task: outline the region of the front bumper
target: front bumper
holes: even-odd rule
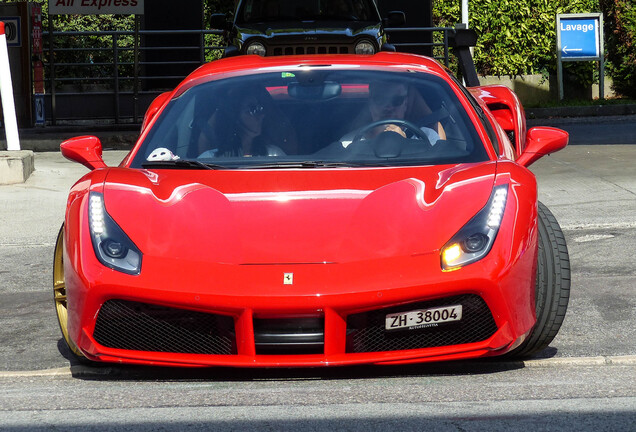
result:
[[[177,267],[169,260],[147,258],[140,276],[129,276],[102,267],[87,253],[81,274],[66,259],[67,290],[69,294],[69,332],[73,340],[88,359],[97,361],[176,366],[287,367],[403,363],[484,357],[505,353],[522,342],[534,324],[534,252],[531,248],[512,262],[502,265],[496,253],[474,265],[452,272],[441,272],[437,254],[386,259],[370,262],[338,264],[237,265],[182,263]],[[387,333],[384,329],[385,314],[458,303],[464,305],[466,313],[460,324],[443,324],[437,327]],[[292,283],[284,283],[288,275],[293,275]]]

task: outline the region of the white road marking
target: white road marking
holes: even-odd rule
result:
[[[582,230],[603,229],[603,230],[610,229],[629,229],[636,228],[636,221],[632,222],[625,222],[603,223],[576,224],[565,225],[561,225],[561,229],[564,231],[578,231]]]
[[[614,238],[615,236],[611,234],[597,234],[595,235],[587,235],[575,237],[573,240],[578,243],[583,243],[590,242],[607,239]]]

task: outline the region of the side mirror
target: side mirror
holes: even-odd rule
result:
[[[216,29],[227,30],[228,26],[228,23],[227,18],[225,14],[212,14],[210,20],[211,27],[212,29]]]
[[[60,147],[62,155],[69,160],[80,163],[91,170],[107,167],[102,158],[102,146],[99,138],[92,136],[82,136],[73,138],[72,138],[61,143]]]
[[[528,130],[526,138],[526,147],[522,154],[518,157],[516,162],[521,165],[527,167],[540,158],[545,155],[553,153],[566,147],[569,140],[569,134],[560,129],[549,127],[535,127]]]
[[[384,19],[384,27],[395,27],[405,25],[406,21],[405,13],[401,11],[389,11],[387,18]]]
[[[241,54],[240,50],[235,46],[234,45],[230,45],[226,47],[224,51],[223,57],[232,57],[237,56]]]
[[[391,52],[396,52],[396,48],[394,45],[387,43],[383,43],[380,49],[380,51]]]

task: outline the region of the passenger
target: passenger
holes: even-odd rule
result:
[[[279,156],[287,154],[279,145],[284,145],[288,149],[295,145],[295,138],[288,120],[286,121],[280,116],[274,114],[274,110],[258,89],[242,89],[238,96],[236,91],[229,92],[222,107],[218,108],[203,127],[203,132],[199,141],[200,154],[198,158],[226,157]]]

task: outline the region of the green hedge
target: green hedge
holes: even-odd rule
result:
[[[556,72],[556,34],[555,23],[557,14],[603,12],[606,55],[606,71],[613,79],[614,89],[617,93],[636,99],[636,2],[632,0],[480,0],[469,2],[469,26],[478,32],[479,40],[474,52],[474,59],[478,71],[481,75],[514,76],[539,73],[547,76]],[[452,26],[461,21],[460,0],[433,0],[434,24],[440,26]],[[586,87],[597,79],[597,66],[592,62],[569,62],[564,64],[566,74]]]
[[[93,78],[104,78],[113,76],[113,54],[112,50],[113,42],[112,36],[104,36],[92,35],[55,38],[54,44],[55,50],[54,55],[57,62],[66,63],[90,63],[89,69],[85,66],[61,66],[55,69],[58,76],[69,77],[86,77],[87,71]],[[60,15],[53,18],[54,31],[82,32],[119,31],[134,31],[134,15]],[[134,43],[134,36],[120,36],[117,40],[117,46],[121,49],[118,57],[119,67],[118,72],[120,76],[133,76],[133,69],[134,53],[130,49]],[[97,79],[92,83],[107,86],[112,86],[111,80]],[[72,48],[76,51],[60,51],[59,48]],[[79,87],[92,82],[78,82]],[[48,31],[48,19],[44,24],[44,29]],[[95,51],[85,51],[84,48],[95,48]],[[43,14],[43,18],[51,18]]]
[[[636,98],[636,5],[633,0],[600,0],[601,6],[604,13],[604,29],[606,44],[606,57],[608,62],[607,67],[609,75],[612,76],[615,91],[631,98]]]
[[[474,58],[478,73],[482,75],[515,76],[526,74],[542,74],[546,76],[556,71],[556,15],[562,13],[599,12],[599,0],[480,0],[469,2],[469,26],[477,31],[479,39],[474,51]],[[434,24],[441,26],[452,26],[461,21],[460,0],[434,0]],[[590,84],[593,78],[593,63],[567,63],[564,68],[582,84]]]

